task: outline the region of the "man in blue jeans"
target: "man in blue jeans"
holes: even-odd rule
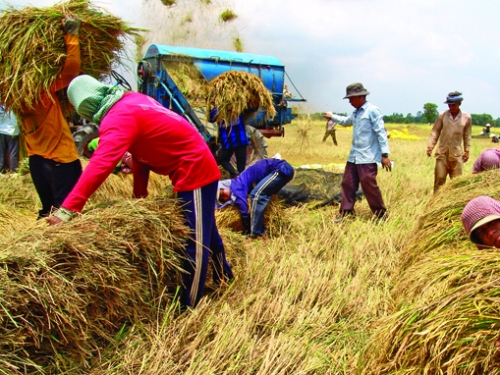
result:
[[[264,212],[273,194],[275,194],[293,178],[294,174],[294,168],[285,160],[270,158],[258,161],[249,167],[232,180],[223,180],[219,182],[218,197],[218,203],[222,205],[218,208],[224,207],[229,204],[234,204],[238,209],[242,218],[243,228],[243,234],[247,234],[253,237],[261,237],[265,234],[264,219]],[[250,196],[251,210],[248,204],[248,194]]]

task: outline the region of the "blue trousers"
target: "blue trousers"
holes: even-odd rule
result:
[[[19,136],[11,136],[3,134],[0,134],[0,173],[6,170],[15,171],[18,169],[19,161]]]
[[[265,234],[264,219],[264,211],[273,195],[278,193],[280,189],[288,183],[294,177],[294,170],[292,166],[286,162],[280,166],[280,170],[276,170],[265,177],[258,183],[250,193],[251,207],[251,236],[259,237]]]
[[[183,268],[186,272],[183,277],[184,288],[181,297],[181,304],[184,306],[190,306],[194,308],[203,295],[210,256],[210,252],[212,253],[213,281],[218,284],[223,280],[230,280],[234,277],[230,266],[226,259],[224,245],[222,239],[216,226],[215,215],[215,205],[218,182],[218,180],[201,188],[190,191],[178,193],[178,197],[183,205],[186,222],[192,231],[192,235],[188,240],[186,250],[188,259],[185,260]]]

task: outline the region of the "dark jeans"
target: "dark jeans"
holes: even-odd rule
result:
[[[247,151],[247,145],[243,146],[239,146],[227,149],[221,148],[219,151],[218,162],[224,169],[230,173],[231,178],[235,177],[240,173],[244,171],[246,167]],[[233,154],[235,154],[237,167],[237,171],[233,166],[230,161]]]
[[[15,171],[18,169],[19,161],[19,136],[11,136],[3,134],[0,134],[0,173],[6,170]]]
[[[273,195],[278,193],[280,189],[288,183],[294,177],[294,171],[292,165],[285,163],[281,165],[280,170],[277,170],[268,175],[261,180],[250,193],[251,207],[251,236],[261,236],[265,234],[264,219],[264,211]]]
[[[78,180],[82,172],[80,160],[68,163],[59,163],[53,160],[44,158],[38,155],[29,156],[29,161],[30,173],[37,192],[42,204],[42,208],[39,212],[38,219],[49,216],[52,207],[58,208],[73,188]]]
[[[376,163],[366,164],[356,164],[349,162],[347,162],[342,182],[342,197],[340,209],[341,214],[349,213],[353,212],[356,199],[356,193],[360,184],[371,210],[377,217],[381,217],[385,214],[386,210],[380,190],[377,184],[376,178],[378,171],[378,167]]]
[[[224,279],[229,281],[234,277],[230,266],[226,259],[224,245],[216,225],[215,216],[215,205],[218,181],[212,183],[201,188],[190,191],[178,193],[178,198],[183,205],[186,222],[192,231],[192,236],[188,241],[186,249],[187,255],[183,268],[187,272],[183,274],[184,289],[181,298],[181,305],[195,307],[203,295],[207,273],[210,253],[212,253],[213,281],[218,284]]]

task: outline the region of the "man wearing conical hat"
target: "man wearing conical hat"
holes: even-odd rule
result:
[[[462,93],[455,91],[449,93],[445,102],[449,109],[440,113],[436,120],[430,135],[426,153],[429,158],[439,139],[438,147],[435,152],[434,187],[434,193],[446,182],[447,177],[453,178],[462,175],[463,167],[463,163],[468,161],[471,142],[472,119],[470,114],[459,110],[463,99]]]

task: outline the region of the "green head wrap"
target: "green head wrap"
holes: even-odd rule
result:
[[[81,75],[72,80],[68,88],[68,96],[70,101],[80,116],[99,125],[102,119],[113,105],[123,97],[124,90],[117,86],[108,86],[100,82],[94,78],[88,75]]]

